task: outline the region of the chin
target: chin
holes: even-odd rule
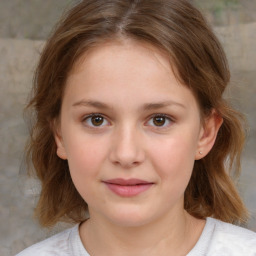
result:
[[[150,211],[143,210],[136,207],[135,209],[131,207],[129,208],[117,209],[117,211],[111,211],[108,216],[106,216],[112,223],[118,226],[123,227],[137,227],[145,225],[151,222],[153,218],[149,214]]]

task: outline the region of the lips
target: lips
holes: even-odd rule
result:
[[[138,179],[123,179],[117,178],[119,179],[114,179],[103,181],[104,184],[113,192],[118,195],[122,197],[132,197],[140,194],[149,189],[154,183]]]

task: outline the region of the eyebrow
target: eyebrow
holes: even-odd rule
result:
[[[158,109],[169,106],[174,105],[179,107],[186,108],[185,105],[182,104],[178,102],[172,101],[166,101],[162,102],[152,103],[144,104],[142,108],[142,109],[147,110],[153,110]]]
[[[110,109],[111,107],[104,103],[103,102],[87,100],[81,100],[77,102],[72,105],[72,106],[76,107],[77,106],[86,106],[93,107],[101,109]]]
[[[162,108],[173,105],[184,108],[186,108],[185,105],[182,104],[178,102],[172,101],[162,101],[164,102],[148,103],[142,105],[141,110],[154,110]],[[112,109],[112,107],[102,102],[90,100],[81,100],[71,105],[75,107],[80,106],[84,106],[93,107],[101,109],[107,109],[105,110]]]

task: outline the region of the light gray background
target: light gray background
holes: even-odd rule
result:
[[[41,49],[54,24],[64,10],[72,5],[76,1],[69,0],[0,0],[0,123],[0,160],[1,164],[0,169],[0,256],[13,255],[24,248],[64,228],[66,225],[60,224],[50,231],[40,228],[37,221],[33,219],[33,208],[35,204],[37,191],[35,181],[26,178],[24,165],[22,165],[23,148],[27,137],[27,129],[22,116],[22,110],[25,105],[30,88],[34,69]],[[193,0],[196,4],[202,8],[208,19],[214,26],[216,32],[223,44],[228,56],[232,72],[232,85],[226,94],[236,107],[247,115],[250,127],[246,147],[243,156],[243,170],[240,182],[240,191],[252,215],[248,227],[256,232],[256,159],[256,116],[255,112],[256,102],[256,5],[256,0]]]

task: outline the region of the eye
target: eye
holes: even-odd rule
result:
[[[149,122],[148,120],[148,125],[158,127],[167,127],[172,123],[172,119],[168,116],[164,114],[157,114],[150,118]]]
[[[108,125],[110,123],[100,114],[92,114],[88,116],[86,116],[83,120],[83,124],[84,122],[86,126],[93,127],[100,127]]]

